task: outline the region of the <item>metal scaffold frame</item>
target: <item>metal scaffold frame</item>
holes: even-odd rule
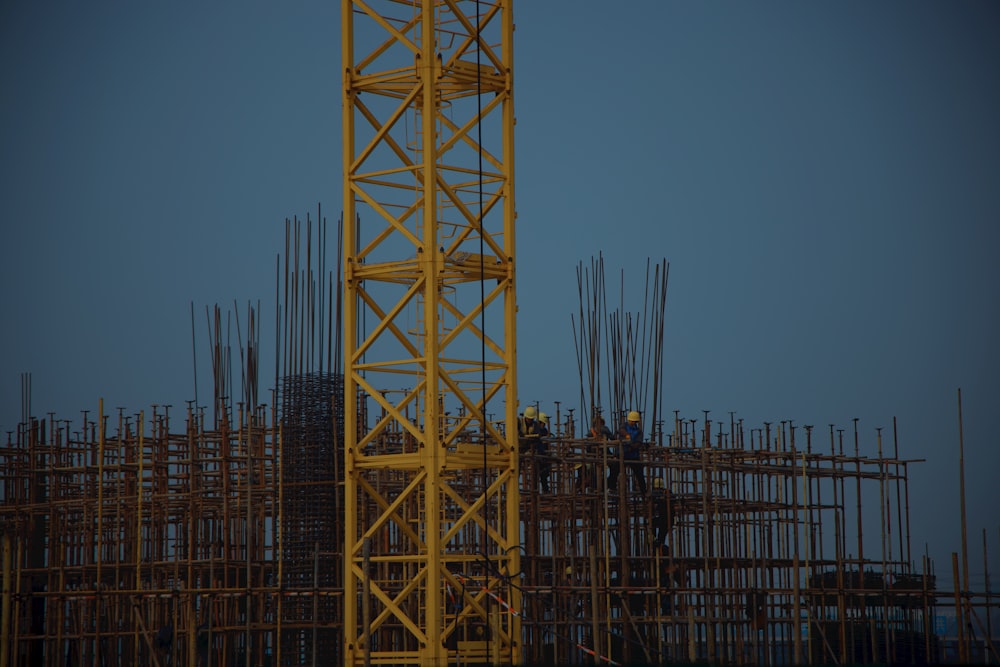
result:
[[[520,661],[519,590],[508,583],[520,567],[516,432],[512,44],[513,26],[509,2],[353,0],[342,3],[343,119],[345,242],[345,650],[347,663],[440,665],[452,661]],[[359,409],[367,400],[375,403],[375,411]],[[503,416],[491,419],[491,405]]]
[[[5,543],[16,553],[12,561],[4,560],[5,622],[2,664],[152,664],[258,664],[276,650],[273,628],[281,628],[279,497],[280,464],[277,441],[265,407],[239,411],[232,422],[224,415],[215,429],[205,429],[203,411],[188,407],[183,431],[172,431],[169,406],[154,406],[152,413],[105,415],[102,401],[96,415],[85,411],[81,424],[51,418],[22,424],[16,440],[0,450],[5,475],[0,515]]]
[[[991,591],[962,588],[955,554],[948,575],[937,575],[929,558],[911,552],[908,472],[917,461],[900,457],[895,425],[889,438],[849,428],[797,426],[790,420],[753,427],[731,416],[724,421],[675,414],[662,433],[648,442],[637,464],[650,489],[642,495],[634,475],[623,475],[614,493],[607,484],[611,463],[624,464],[617,443],[579,436],[573,414],[556,412],[546,462],[534,451],[522,454],[520,516],[523,551],[517,580],[523,661],[534,664],[573,663],[599,657],[604,663],[722,661],[732,664],[968,663],[997,653],[990,635],[1000,600]],[[327,446],[339,437],[323,410],[334,389],[312,374],[283,382],[288,395],[276,425],[263,406],[205,425],[204,411],[189,407],[180,423],[166,405],[133,415],[86,412],[80,421],[30,419],[1,449],[0,524],[3,533],[2,664],[96,664],[112,654],[120,664],[313,665],[341,662],[344,632],[337,461]],[[482,592],[475,577],[457,573],[447,603],[459,614],[461,595]],[[405,492],[406,477],[387,473],[373,482],[388,499]],[[936,624],[944,616],[962,619],[961,635],[943,633]],[[387,453],[398,449],[399,437],[385,433],[371,445]],[[453,483],[477,486],[477,474],[466,470]],[[536,473],[546,466],[550,492],[540,492]],[[455,642],[452,658],[484,646]],[[989,561],[984,531],[981,562]]]

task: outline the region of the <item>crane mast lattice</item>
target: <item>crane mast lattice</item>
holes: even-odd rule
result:
[[[520,662],[520,596],[510,580],[520,569],[515,326],[512,22],[510,0],[342,0],[345,311],[345,653],[348,663],[437,665],[470,661]]]

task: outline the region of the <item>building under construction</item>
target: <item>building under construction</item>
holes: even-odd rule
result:
[[[755,427],[676,417],[664,442],[651,443],[640,459],[649,492],[641,495],[634,476],[623,474],[616,494],[605,483],[614,448],[573,434],[576,424],[564,416],[548,446],[549,494],[539,493],[537,455],[526,455],[521,476],[522,570],[504,574],[523,594],[517,610],[495,600],[505,613],[521,615],[525,661],[539,663],[718,661],[737,664],[939,662],[951,654],[932,626],[937,609],[957,606],[984,639],[990,611],[984,593],[939,591],[927,560],[913,557],[909,542],[907,461],[895,455],[859,456],[856,432],[819,432],[786,424]],[[291,389],[300,403],[280,413],[260,406],[208,425],[197,410],[85,415],[78,423],[51,418],[24,423],[3,448],[3,665],[125,664],[256,665],[342,664],[342,457],[335,445],[338,376],[306,375]],[[470,627],[446,648],[456,663],[482,661],[491,636],[487,628]],[[385,563],[371,563],[369,575],[388,589],[405,587]],[[394,646],[406,633],[387,623],[371,638],[372,646]],[[460,620],[462,595],[458,591],[446,602],[446,619]],[[457,580],[472,582],[487,564],[473,559]],[[380,482],[390,497],[401,483],[388,472]],[[882,531],[862,537],[860,527],[874,519]],[[388,439],[377,446],[400,447]]]
[[[0,665],[130,665],[611,664],[704,661],[744,664],[918,663],[999,659],[989,639],[996,600],[965,587],[941,590],[929,559],[912,554],[909,536],[909,468],[896,434],[845,426],[763,423],[667,411],[662,370],[668,263],[649,264],[641,310],[608,306],[601,259],[579,269],[579,308],[571,320],[579,374],[579,401],[530,406],[551,413],[547,435],[523,447],[517,383],[512,18],[510,0],[342,0],[344,221],[331,244],[322,216],[288,223],[276,281],[275,370],[271,396],[260,399],[260,307],[224,322],[221,310],[207,311],[212,398],[133,413],[97,405],[76,419],[36,417],[26,376],[22,422],[1,447],[2,603]],[[632,410],[639,413],[642,433],[630,450],[618,429]],[[959,619],[955,636],[942,637],[934,622],[945,606]],[[329,246],[336,245],[337,266],[326,266]],[[609,430],[590,431],[598,417]],[[959,581],[957,558],[948,571]]]
[[[520,570],[495,573],[521,600],[515,608],[501,594],[490,595],[495,613],[520,618],[520,661],[529,664],[610,664],[714,661],[736,664],[929,663],[970,658],[973,645],[991,653],[988,629],[998,604],[982,592],[941,590],[929,559],[912,554],[909,535],[909,466],[894,432],[865,434],[857,426],[815,428],[790,421],[750,425],[734,418],[671,413],[653,422],[638,460],[627,460],[618,439],[593,438],[575,409],[554,402],[547,448],[522,450],[519,456]],[[0,451],[3,462],[2,665],[312,665],[345,663],[343,377],[338,368],[336,315],[320,336],[318,323],[331,314],[317,294],[283,310],[276,399],[271,407],[255,402],[257,325],[251,308],[237,355],[232,353],[218,308],[209,316],[214,390],[210,408],[157,406],[136,414],[98,409],[75,420],[26,418]],[[448,632],[444,648],[449,664],[510,663],[512,657],[496,654],[492,628],[466,612],[494,563],[478,550],[478,527],[457,538],[468,557],[453,571],[441,610]],[[577,346],[585,369],[606,366],[601,359],[660,356],[633,349],[649,319],[659,322],[662,302],[647,313],[606,312],[600,259],[581,273],[581,322],[606,322],[611,333],[603,343],[588,325],[580,325]],[[370,655],[405,647],[410,631],[384,611],[393,601],[370,595],[355,602],[365,624],[384,617],[366,640]],[[411,584],[394,560],[367,558],[364,583],[397,596]],[[450,488],[474,502],[483,482],[481,469],[455,472]],[[408,433],[386,432],[367,447],[384,452],[408,452],[416,445]],[[373,481],[383,498],[401,497],[407,477],[386,468]],[[295,304],[306,272],[296,259],[285,271],[278,288]],[[948,610],[966,622],[964,635],[941,637],[933,620]],[[357,424],[373,424],[385,415],[370,396],[360,395]],[[615,385],[584,371],[585,396],[603,384],[609,404],[620,402]],[[394,531],[380,534],[382,552],[399,548],[405,537]],[[415,521],[424,509],[414,504],[395,507],[403,522]],[[302,222],[286,226],[293,247],[303,244]],[[656,270],[652,293],[665,294],[666,271]],[[238,358],[243,388],[231,387],[233,360]],[[638,370],[611,366],[635,384]],[[361,505],[358,513],[373,516],[385,508]],[[654,364],[647,383],[662,383]],[[606,422],[616,424],[620,416],[608,409]]]

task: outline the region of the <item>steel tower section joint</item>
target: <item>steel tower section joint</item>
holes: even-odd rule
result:
[[[468,661],[521,662],[520,594],[510,579],[520,571],[516,372],[515,365],[516,311],[513,179],[513,28],[510,1],[426,0],[343,0],[342,9],[345,308],[345,656],[348,663],[441,665]]]

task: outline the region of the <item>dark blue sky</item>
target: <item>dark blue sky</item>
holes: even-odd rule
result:
[[[997,568],[1000,371],[1000,5],[990,2],[830,2],[680,3],[653,0],[629,2],[519,2],[515,8],[520,395],[523,402],[577,401],[578,379],[569,317],[577,307],[576,266],[602,251],[613,276],[626,269],[626,293],[641,294],[646,257],[671,261],[667,314],[666,407],[696,418],[707,407],[720,420],[732,409],[749,424],[786,419],[824,429],[860,418],[863,453],[875,455],[875,428],[898,418],[902,456],[928,460],[911,468],[911,515],[914,551],[929,545],[942,576],[959,545],[956,388],[963,389],[971,547],[979,555],[984,527]],[[20,414],[19,372],[33,373],[35,413],[74,419],[104,396],[106,406],[138,409],[193,399],[190,305],[194,301],[203,337],[204,306],[261,300],[264,317],[273,312],[275,255],[284,247],[284,218],[314,212],[318,201],[335,218],[341,197],[339,6],[337,2],[12,3],[0,4],[0,263],[3,353],[0,357],[0,431],[12,430]],[[264,320],[266,352],[274,322]]]

